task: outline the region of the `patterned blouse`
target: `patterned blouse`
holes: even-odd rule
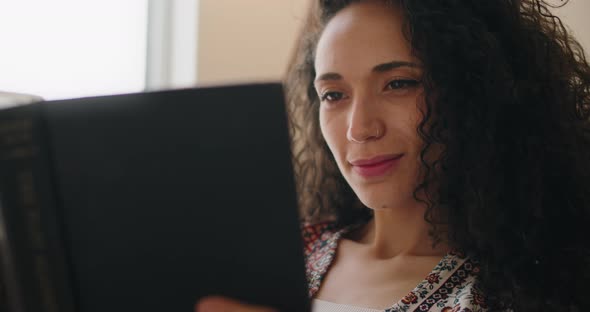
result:
[[[445,255],[428,276],[398,302],[392,304],[385,312],[435,311],[448,312],[464,312],[487,311],[484,298],[477,286],[477,277],[479,270],[478,263],[459,252],[454,251]],[[325,222],[312,225],[306,225],[302,226],[306,263],[306,270],[310,299],[315,296],[335,256],[338,243],[341,237],[357,226],[350,226],[338,229],[333,223]]]

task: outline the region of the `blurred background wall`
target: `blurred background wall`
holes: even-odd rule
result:
[[[563,21],[570,29],[574,35],[582,45],[584,47],[587,57],[590,57],[590,0],[570,0],[566,6],[559,8],[553,10],[556,15],[560,17]],[[552,3],[558,3],[563,2],[563,0],[552,0]]]
[[[296,36],[305,16],[307,6],[311,0],[200,0],[199,11],[198,53],[197,57],[198,81],[201,84],[259,80],[276,80],[280,78],[288,61]]]
[[[207,84],[249,80],[279,79],[284,72],[293,42],[311,0],[200,0],[198,55],[198,82]],[[590,0],[572,0],[562,8],[557,8],[552,11],[561,18],[583,45],[586,51],[586,55],[590,55]],[[548,0],[553,4],[561,4],[563,0]]]
[[[312,0],[48,0],[0,1],[0,91],[34,94],[50,99],[98,95],[238,82],[279,80],[284,73],[298,32],[302,24],[308,7]],[[590,0],[570,0],[567,6],[553,10],[564,22],[590,53]],[[564,0],[545,0],[553,4],[561,4]],[[6,97],[6,93],[1,93],[0,97]]]

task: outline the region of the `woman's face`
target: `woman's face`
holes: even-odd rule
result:
[[[362,202],[370,208],[377,209],[405,206],[415,202],[413,192],[418,183],[422,142],[417,133],[417,127],[423,116],[421,112],[422,98],[421,67],[416,58],[411,55],[410,47],[402,33],[402,17],[395,7],[383,4],[379,1],[366,1],[348,6],[329,21],[321,36],[316,50],[315,67],[316,72],[315,87],[321,101],[319,118],[322,133],[343,175]]]

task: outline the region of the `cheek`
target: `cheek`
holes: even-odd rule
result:
[[[399,130],[414,148],[420,148],[423,143],[421,138],[418,132],[418,128],[424,117],[419,103],[407,105],[405,111],[401,112],[400,116],[404,116],[403,120],[398,121],[401,126]]]
[[[344,147],[344,142],[346,133],[345,129],[346,125],[342,123],[338,116],[330,113],[326,113],[320,110],[319,118],[320,122],[320,127],[321,133],[329,148],[338,163],[338,161]]]
[[[335,150],[333,150],[335,130],[334,130],[332,125],[330,124],[328,116],[320,110],[319,117],[320,124],[320,128],[322,136],[326,142],[333,154]]]

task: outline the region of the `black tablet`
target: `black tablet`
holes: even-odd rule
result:
[[[286,114],[282,89],[279,84],[259,84],[154,92],[43,102],[0,111],[0,230],[0,253],[5,291],[9,306],[15,311],[146,312],[192,311],[199,298],[211,294],[228,296],[253,303],[273,306],[283,311],[309,311]]]

